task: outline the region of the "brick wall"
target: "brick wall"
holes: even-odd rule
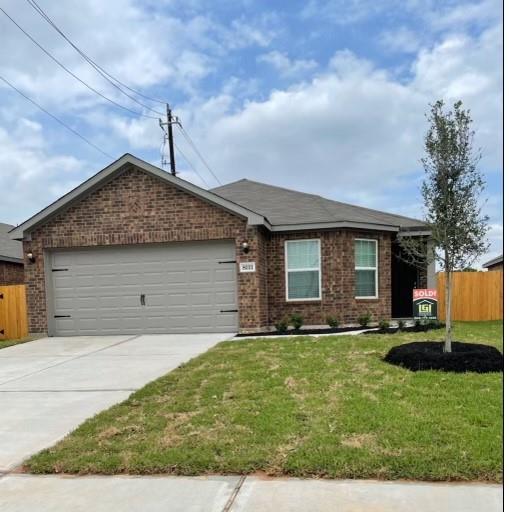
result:
[[[391,234],[346,230],[283,234],[272,234],[267,250],[269,324],[273,325],[278,320],[284,317],[289,317],[294,311],[302,314],[305,324],[324,324],[328,315],[338,316],[343,323],[356,322],[359,315],[369,311],[375,320],[391,318]],[[286,301],[285,264],[285,256],[284,244],[285,240],[305,239],[318,238],[321,242],[322,284],[322,301]],[[354,238],[372,238],[378,240],[379,288],[379,299],[355,299]]]
[[[24,280],[24,269],[23,264],[17,263],[12,262],[0,261],[0,285],[6,285],[23,284]]]
[[[59,248],[181,241],[193,241],[215,239],[230,239],[235,241],[239,261],[257,261],[261,234],[255,228],[247,228],[245,220],[197,198],[135,168],[131,168],[75,205],[51,219],[32,233],[32,240],[24,242],[24,252],[31,250],[36,258],[35,263],[26,265],[27,298],[28,302],[30,331],[36,334],[47,330],[43,249]],[[242,330],[252,330],[266,322],[266,307],[260,299],[260,279],[258,272],[253,274],[238,274],[239,323]],[[240,245],[245,239],[250,243],[250,252],[246,255],[241,252]]]
[[[246,221],[135,168],[129,168],[122,174],[65,211],[54,217],[33,232],[31,241],[24,242],[24,252],[33,251],[36,260],[33,264],[26,262],[25,270],[30,332],[35,333],[47,332],[43,249],[207,240],[228,239],[235,241],[238,261],[255,261],[257,269],[255,273],[238,273],[239,329],[244,332],[262,330],[284,316],[288,316],[293,312],[301,312],[306,324],[324,324],[326,315],[338,315],[342,322],[355,322],[360,314],[370,310],[375,320],[391,317],[391,239],[389,234],[347,230],[314,232],[295,234],[271,234],[263,228],[247,227]],[[286,302],[284,248],[284,240],[302,238],[319,238],[321,242],[322,264],[322,300],[318,302]],[[354,241],[355,237],[376,238],[379,242],[379,298],[375,300],[355,300]],[[249,245],[249,251],[246,255],[240,247],[245,240]]]

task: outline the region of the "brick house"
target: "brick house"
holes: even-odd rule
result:
[[[24,266],[22,245],[19,241],[11,239],[8,232],[15,227],[9,224],[0,223],[0,285],[7,285],[22,284],[24,281]]]
[[[343,323],[355,322],[360,314],[370,311],[374,320],[411,315],[411,289],[417,285],[424,286],[434,275],[433,269],[418,270],[398,259],[397,236],[428,236],[427,225],[417,220],[328,200],[321,197],[246,180],[242,180],[208,191],[170,174],[131,155],[126,154],[67,194],[14,229],[10,235],[24,244],[30,332],[54,335],[191,332],[254,332],[266,329],[283,317],[299,311],[308,325],[324,324],[327,315],[337,315]]]

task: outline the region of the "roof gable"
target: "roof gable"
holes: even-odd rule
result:
[[[10,238],[21,240],[36,228],[90,194],[99,189],[122,173],[129,165],[133,166],[170,184],[234,214],[246,218],[249,224],[255,225],[267,223],[264,217],[253,211],[237,204],[214,193],[203,189],[191,183],[170,174],[163,170],[129,154],[126,154],[47,207],[10,231]]]

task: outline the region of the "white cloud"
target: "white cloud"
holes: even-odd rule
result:
[[[308,0],[300,13],[303,18],[316,18],[329,23],[333,23],[341,26],[357,24],[381,15],[387,20],[394,20],[400,23],[403,19],[413,18],[418,26],[426,31],[457,30],[462,30],[469,26],[479,26],[484,27],[500,18],[503,3],[499,0],[484,0],[468,2],[461,0],[452,0],[445,2],[441,0],[379,0],[375,2],[371,0]]]
[[[245,17],[233,20],[225,39],[226,44],[231,48],[237,48],[254,45],[261,47],[267,47],[277,36],[281,30],[278,26],[278,18],[276,14],[270,12],[253,19],[248,19]]]
[[[284,77],[297,77],[310,71],[316,69],[318,65],[316,61],[312,59],[299,59],[291,60],[287,54],[279,51],[273,50],[273,51],[260,55],[257,59],[257,61],[271,65],[275,69]]]
[[[123,82],[157,97],[171,97],[177,93],[196,94],[203,79],[216,72],[220,62],[229,52],[248,47],[267,47],[281,31],[276,14],[268,13],[252,18],[240,17],[222,23],[200,14],[187,18],[182,18],[152,9],[145,9],[144,3],[131,0],[82,0],[74,6],[68,5],[63,10],[48,4],[46,11],[71,39],[100,65]],[[38,48],[4,16],[0,12],[0,28],[3,32],[3,43],[0,48],[3,75],[29,95],[50,109],[82,114],[85,109],[110,106],[106,102],[70,76]],[[26,3],[5,0],[3,8],[44,47],[83,80],[109,97],[137,111],[141,108],[110,85],[91,67]],[[166,84],[166,91],[159,90],[162,83]]]
[[[54,156],[44,149],[40,126],[27,119],[20,119],[14,127],[13,133],[8,133],[6,129],[0,128],[0,145],[3,149],[0,153],[0,188],[3,192],[2,199],[0,203],[0,218],[3,222],[18,223],[26,219],[28,212],[32,214],[50,201],[55,199],[80,182],[85,168],[85,164],[72,156],[62,155]]]
[[[501,104],[501,72],[497,64],[501,54],[500,28],[485,30],[479,37],[452,36],[431,48],[420,52],[414,61],[410,79],[403,84],[386,71],[346,50],[337,52],[331,59],[328,68],[311,79],[271,93],[269,97],[260,101],[246,101],[241,108],[236,107],[235,98],[227,92],[204,100],[195,99],[177,109],[185,125],[224,182],[244,177],[285,185],[379,208],[407,212],[414,211],[414,192],[407,202],[391,204],[392,193],[407,189],[418,190],[419,160],[423,153],[423,138],[426,128],[425,114],[430,103],[442,97],[450,103],[461,97],[472,112],[477,132],[476,142],[483,150],[482,168],[488,171],[500,168],[501,150],[500,108]],[[132,143],[148,147],[154,139],[147,130],[151,123],[133,120],[128,129],[120,129]],[[191,150],[182,141],[182,148],[191,156]]]
[[[491,23],[500,18],[502,11],[502,3],[498,0],[483,0],[468,3],[462,2],[451,5],[445,4],[442,9],[436,9],[430,17],[432,27],[436,29],[452,29],[459,27],[465,27],[469,25],[483,25],[487,23]]]
[[[400,27],[394,30],[388,30],[381,33],[380,40],[381,44],[391,52],[408,53],[414,53],[422,47],[422,41],[420,35],[406,27]]]
[[[173,108],[223,182],[245,177],[325,195],[329,197],[413,216],[419,216],[418,187],[422,141],[426,126],[424,114],[430,102],[442,97],[450,103],[460,97],[471,110],[477,132],[476,142],[483,150],[482,168],[489,171],[501,169],[501,28],[497,26],[480,31],[475,38],[455,29],[426,46],[421,34],[404,28],[386,33],[398,50],[416,54],[404,83],[386,69],[345,49],[335,53],[325,68],[320,69],[312,59],[289,57],[289,53],[272,47],[282,31],[276,15],[234,19],[222,25],[199,13],[184,20],[152,10],[145,11],[132,0],[82,0],[78,8],[60,9],[48,7],[48,13],[98,62],[125,82],[157,96],[163,84],[181,100]],[[156,120],[124,118],[110,109],[98,108],[98,100],[56,67],[2,18],[0,28],[7,36],[0,52],[4,75],[52,110],[74,114],[79,127],[82,121],[109,152],[141,151],[157,164],[162,133]],[[52,134],[33,121],[24,101],[15,99],[0,106],[1,131],[0,188],[10,187],[7,200],[0,205],[0,220],[19,221],[101,167],[66,155],[76,148],[48,147]],[[205,78],[221,70],[220,61],[229,57],[229,53],[248,46],[264,51],[257,59],[274,67],[293,84],[262,97],[261,77],[240,68],[238,76],[221,77],[220,91],[209,95],[202,85]],[[26,4],[5,0],[6,9],[18,18],[37,38],[82,77],[102,90],[106,85]],[[475,8],[465,11],[462,22],[452,7],[437,9],[435,2],[409,1],[400,7],[404,12],[421,8],[425,27],[440,31],[455,24],[473,23]],[[341,22],[353,22],[378,11],[396,8],[396,0],[341,2],[327,1],[323,4],[325,16],[341,15]],[[176,129],[177,143],[207,180],[207,172]],[[187,164],[177,155],[182,177],[196,181]],[[438,27],[438,11],[448,13],[449,21]],[[491,209],[492,223],[498,224],[499,204]],[[109,94],[124,102],[112,89]],[[484,4],[493,6],[496,2],[484,0]]]
[[[419,159],[422,154],[422,141],[426,127],[424,115],[429,103],[441,97],[451,102],[461,97],[472,112],[477,131],[476,143],[484,149],[483,165],[493,169],[500,167],[501,145],[500,107],[501,103],[500,70],[496,65],[501,53],[499,29],[484,32],[479,38],[451,37],[429,50],[421,52],[415,60],[411,79],[403,84],[384,71],[346,51],[338,52],[332,59],[328,70],[310,80],[283,90],[274,91],[266,100],[246,102],[242,109],[228,113],[228,102],[223,102],[224,112],[208,119],[201,116],[192,116],[191,128],[225,181],[236,178],[241,174],[252,178],[281,183],[326,194],[354,198],[360,187],[364,194],[377,193],[381,187],[389,189],[419,169]],[[210,102],[193,106],[194,110],[206,108]]]

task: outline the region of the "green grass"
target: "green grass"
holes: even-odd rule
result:
[[[15,340],[9,339],[4,340],[0,340],[0,350],[11,346],[20,344],[28,342],[33,340],[33,338],[31,337],[26,337],[24,338]]]
[[[432,332],[413,334],[264,339],[224,342],[133,394],[129,399],[90,419],[57,445],[32,457],[25,466],[32,472],[166,474],[248,473],[261,470],[271,475],[315,476],[334,478],[357,478],[500,481],[502,461],[502,374],[457,374],[429,371],[416,373],[384,363],[381,359],[391,346],[415,340],[439,339],[443,331]],[[502,346],[502,322],[457,323],[454,338]]]

